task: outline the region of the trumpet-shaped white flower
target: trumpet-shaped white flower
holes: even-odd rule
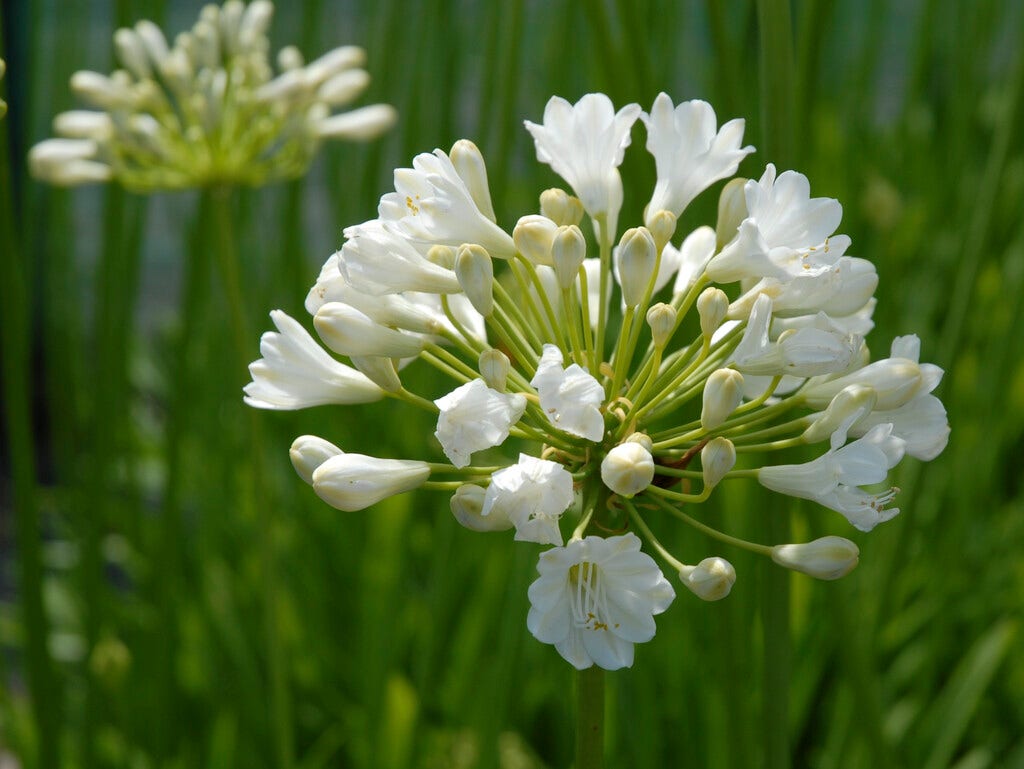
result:
[[[376,221],[345,230],[347,241],[342,248],[339,260],[339,270],[353,288],[375,296],[411,291],[449,294],[461,292],[461,287],[454,271],[429,261],[403,237],[385,228]]]
[[[333,507],[345,511],[355,511],[364,509],[386,498],[417,488],[427,480],[430,474],[430,465],[422,461],[382,459],[359,454],[343,453],[328,459],[317,467],[312,474],[313,488],[318,496]]]
[[[600,410],[604,395],[604,390],[594,377],[576,363],[563,369],[563,355],[556,345],[544,345],[543,353],[531,385],[537,389],[541,407],[553,425],[561,430],[596,442],[600,440],[604,431],[604,420]]]
[[[743,337],[733,354],[733,366],[746,374],[775,376],[785,374],[798,377],[807,377],[846,371],[863,341],[858,336],[836,333],[825,313],[818,314],[816,325],[787,330],[775,342],[769,341],[769,330],[771,325],[772,301],[768,295],[761,293],[754,305]]]
[[[415,156],[412,169],[397,169],[394,174],[395,192],[386,194],[381,198],[378,211],[381,220],[392,224],[400,232],[414,242],[427,245],[445,245],[457,247],[465,243],[472,243],[482,246],[494,257],[509,258],[515,254],[515,246],[510,236],[493,222],[493,211],[486,213],[480,208],[473,194],[447,154],[437,148],[433,154],[425,153]]]
[[[158,27],[146,20],[116,31],[113,44],[124,68],[109,76],[83,70],[71,76],[71,89],[98,111],[76,111],[57,116],[54,129],[62,137],[92,140],[87,155],[62,161],[52,144],[44,141],[30,152],[30,169],[35,176],[49,183],[68,186],[113,180],[133,190],[178,189],[223,184],[259,185],[304,174],[324,138],[364,140],[376,137],[395,123],[396,111],[388,105],[374,105],[343,114],[331,114],[333,109],[356,99],[369,83],[363,50],[352,46],[336,49],[303,68],[301,55],[295,48],[285,48],[280,57],[283,71],[275,78],[268,56],[270,46],[267,33],[274,6],[267,0],[255,0],[247,5],[237,0],[229,0],[222,6],[206,5],[190,31],[177,35],[171,47]]]
[[[494,473],[486,493],[481,515],[487,516],[496,513],[511,520],[516,530],[515,540],[544,544],[561,545],[563,541],[558,525],[559,518],[574,502],[572,476],[558,463],[536,458],[526,454],[520,454],[518,463]]]
[[[712,184],[735,173],[741,160],[755,149],[750,146],[740,148],[746,121],[742,119],[730,120],[718,130],[715,112],[708,102],[697,100],[683,102],[673,108],[671,97],[661,92],[654,102],[650,114],[641,116],[648,130],[647,149],[656,159],[657,183],[647,209],[647,216],[651,217],[659,210],[668,210],[678,217],[694,198]]]
[[[470,456],[473,452],[499,445],[507,439],[511,428],[521,417],[526,407],[526,397],[517,393],[501,393],[491,389],[482,379],[474,379],[434,402],[440,410],[435,436],[440,442],[444,452],[454,466],[461,468],[469,464]]]
[[[815,501],[840,512],[857,528],[866,531],[898,514],[898,509],[885,509],[885,505],[896,495],[892,489],[880,494],[870,494],[857,487],[880,483],[885,480],[889,470],[901,460],[905,452],[905,442],[892,434],[892,424],[877,425],[861,438],[837,450],[831,450],[821,457],[803,464],[761,467],[758,473],[758,480],[763,486],[778,492]]]
[[[332,358],[299,323],[282,311],[274,310],[270,315],[278,331],[263,333],[260,344],[262,358],[249,365],[252,381],[244,387],[245,403],[258,408],[284,410],[291,410],[326,404],[350,404],[367,403],[379,400],[385,395],[381,389],[362,374]]]
[[[538,563],[539,578],[528,589],[531,606],[527,619],[528,630],[541,642],[553,644],[560,655],[579,670],[595,665],[610,671],[631,666],[634,659],[634,644],[650,641],[656,630],[653,616],[664,612],[675,598],[675,592],[654,561],[640,550],[640,541],[634,534],[605,538],[591,536],[543,552]]]
[[[616,233],[618,215],[622,205],[623,191],[618,168],[622,161],[625,149],[631,143],[630,130],[642,111],[638,104],[630,104],[615,112],[611,101],[605,94],[593,93],[584,96],[574,105],[559,97],[552,97],[546,105],[542,125],[525,120],[525,126],[534,138],[538,160],[551,166],[573,189],[588,214],[595,219],[604,219],[612,236]]]

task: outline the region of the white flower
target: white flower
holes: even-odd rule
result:
[[[244,387],[246,403],[257,408],[291,410],[331,403],[344,404],[366,403],[380,400],[385,393],[362,374],[332,358],[299,323],[280,310],[273,310],[270,315],[279,332],[265,332],[261,338],[260,351],[263,357],[248,366],[253,381]]]
[[[807,377],[846,371],[863,341],[859,337],[836,333],[825,313],[818,314],[816,324],[785,331],[775,343],[768,340],[772,317],[772,300],[767,294],[761,294],[755,302],[743,337],[732,354],[733,366],[746,374],[775,376],[784,374],[800,377]]]
[[[382,459],[358,454],[343,453],[326,460],[312,472],[313,489],[318,496],[333,507],[345,511],[357,511],[370,506],[388,497],[414,489],[423,484],[430,475],[430,465],[423,461]]]
[[[481,515],[487,516],[495,512],[510,519],[516,528],[515,540],[557,545],[562,545],[562,536],[558,526],[558,520],[562,514],[574,501],[572,476],[559,464],[520,453],[518,463],[494,473],[487,491]]]
[[[348,240],[342,248],[339,260],[339,271],[353,288],[375,296],[410,291],[448,294],[461,292],[461,286],[453,270],[442,267],[429,261],[403,237],[386,229],[377,220],[345,230]]]
[[[490,389],[482,379],[475,379],[434,401],[440,411],[435,435],[441,443],[443,451],[455,467],[464,467],[469,464],[471,454],[476,451],[499,445],[507,439],[511,428],[521,417],[528,401],[523,395],[502,393]]]
[[[549,165],[572,187],[587,213],[594,219],[605,218],[610,236],[614,237],[623,197],[622,181],[617,168],[622,162],[625,148],[630,144],[630,129],[641,113],[640,105],[630,104],[615,112],[611,101],[605,94],[594,93],[583,96],[574,106],[561,97],[552,97],[546,105],[542,125],[525,120],[525,126],[534,138],[538,160]]]
[[[748,216],[740,225],[738,233],[709,264],[708,273],[717,282],[728,282],[748,278],[795,276],[827,269],[847,248],[850,240],[844,236],[829,239],[841,220],[842,209],[838,201],[828,198],[810,198],[810,185],[805,175],[788,170],[776,178],[775,166],[769,163],[760,181],[749,180],[744,188]]]
[[[766,487],[781,493],[812,500],[844,514],[853,526],[866,532],[876,525],[895,516],[899,509],[885,509],[885,505],[896,495],[894,488],[880,494],[870,494],[857,487],[879,483],[885,480],[888,471],[901,460],[905,452],[905,441],[892,434],[892,424],[877,425],[861,438],[837,450],[831,450],[819,458],[802,464],[762,467],[758,472],[758,481]]]
[[[536,373],[530,384],[537,389],[541,407],[554,427],[594,442],[600,441],[604,433],[604,419],[599,409],[604,397],[604,390],[594,377],[576,363],[563,369],[563,356],[558,346],[545,344]]]
[[[405,236],[420,244],[436,244],[457,247],[465,243],[474,243],[483,247],[494,257],[511,258],[515,253],[515,247],[510,236],[493,222],[493,211],[482,212],[471,190],[446,153],[437,148],[433,154],[423,153],[414,157],[412,169],[396,169],[394,173],[395,192],[386,194],[381,198],[378,211],[381,220],[391,223]],[[471,176],[471,181],[476,188],[480,181]]]
[[[541,642],[553,644],[561,656],[579,670],[595,665],[610,671],[631,666],[634,658],[634,644],[649,641],[655,633],[654,615],[664,612],[675,597],[675,592],[654,561],[640,550],[640,540],[631,533],[606,539],[594,536],[570,542],[567,546],[550,549],[541,554],[538,564],[539,578],[530,585],[528,593],[531,603],[526,623],[530,631]]]
[[[600,469],[602,481],[614,493],[629,498],[647,488],[654,481],[655,465],[650,451],[638,442],[628,441],[612,448],[602,461]]]
[[[654,102],[650,115],[641,115],[648,130],[647,149],[656,159],[657,183],[647,209],[648,221],[660,209],[668,210],[678,217],[694,198],[713,183],[735,173],[741,160],[755,149],[751,146],[740,148],[745,125],[744,119],[731,120],[718,129],[714,110],[707,102],[696,100],[684,102],[673,108],[671,97],[661,92]]]

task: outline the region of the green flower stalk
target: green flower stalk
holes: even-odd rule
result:
[[[705,524],[700,507],[722,483],[753,478],[770,490],[815,501],[865,531],[892,517],[895,489],[873,490],[906,454],[928,460],[944,449],[949,431],[943,404],[931,394],[943,371],[920,361],[917,336],[898,337],[888,357],[872,363],[864,338],[870,329],[877,275],[871,262],[845,255],[851,239],[835,233],[842,215],[838,201],[811,197],[807,177],[768,165],[760,179],[731,181],[722,192],[719,221],[677,238],[675,225],[690,202],[717,181],[730,177],[753,148],[742,146],[743,120],[718,125],[710,104],[658,97],[648,115],[634,103],[616,112],[607,96],[590,93],[574,105],[552,97],[541,124],[528,123],[540,161],[550,164],[576,194],[550,189],[540,195],[540,213],[521,216],[510,234],[497,224],[481,153],[469,141],[416,157],[411,168],[395,170],[395,191],[381,197],[377,219],[346,229],[344,246],[328,260],[305,302],[323,346],[300,323],[275,310],[245,393],[248,404],[272,410],[395,399],[437,415],[436,441],[448,462],[365,457],[308,435],[297,439],[290,453],[299,475],[330,505],[349,512],[416,487],[448,491],[455,520],[474,531],[514,531],[515,540],[545,545],[529,595],[528,630],[577,668],[619,669],[633,664],[635,644],[649,640],[676,592],[641,542],[695,595],[710,602],[727,596],[738,575],[728,560],[715,555],[684,560],[661,543],[655,531],[681,524],[820,579],[837,579],[857,565],[857,545],[843,537],[769,545],[745,541]],[[618,170],[637,118],[644,122],[658,177],[641,224],[616,235],[624,190]],[[405,389],[400,372],[414,358],[449,376],[455,389],[426,396]],[[759,465],[756,456],[823,443],[819,456],[808,463]]]
[[[89,71],[75,72],[69,84],[78,97],[96,109],[63,112],[54,119],[56,138],[43,141],[31,149],[28,159],[33,176],[62,187],[112,180],[133,191],[171,190],[218,185],[260,185],[304,175],[323,139],[366,140],[381,134],[395,122],[395,109],[381,103],[342,113],[334,111],[358,98],[369,82],[363,49],[352,46],[338,47],[306,65],[299,50],[289,46],[278,52],[278,75],[270,65],[267,31],[274,8],[268,0],[257,0],[247,5],[237,0],[230,0],[222,6],[206,5],[191,30],[178,35],[171,46],[157,26],[148,20],[116,31],[113,42],[123,68],[108,75]]]

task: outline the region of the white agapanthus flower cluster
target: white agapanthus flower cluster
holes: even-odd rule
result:
[[[70,81],[72,91],[95,110],[75,110],[58,114],[53,123],[57,137],[37,144],[29,153],[30,169],[35,176],[50,183],[67,186],[112,181],[137,191],[190,188],[216,184],[262,185],[275,180],[301,176],[306,171],[323,139],[331,138],[361,140],[375,137],[393,125],[396,111],[388,105],[374,105],[342,113],[331,113],[356,99],[369,84],[363,49],[351,46],[337,48],[306,65],[297,47],[286,47],[278,53],[279,74],[275,75],[269,60],[270,45],[267,33],[274,7],[268,0],[229,0],[222,6],[206,5],[191,30],[178,35],[171,46],[155,23],[144,20],[114,33],[114,45],[122,68],[108,75],[90,71],[75,72]]]
[[[759,179],[730,181],[721,193],[717,225],[676,237],[676,222],[691,201],[716,182],[732,175],[752,148],[742,146],[743,121],[733,120],[718,128],[713,108],[698,100],[675,105],[662,93],[648,115],[632,104],[616,112],[607,96],[590,93],[574,105],[553,97],[540,124],[528,123],[540,158],[565,179],[574,194],[553,188],[540,194],[540,211],[519,218],[510,233],[497,223],[482,155],[468,140],[415,158],[412,168],[395,170],[395,191],[382,196],[378,218],[346,230],[346,243],[328,261],[305,303],[321,342],[344,361],[329,355],[300,324],[277,310],[271,314],[279,331],[265,334],[245,397],[252,406],[279,409],[395,398],[437,415],[436,439],[450,463],[350,455],[322,439],[303,435],[291,448],[296,470],[326,502],[342,510],[354,510],[415,487],[449,490],[457,522],[475,531],[514,530],[514,539],[545,545],[530,592],[529,630],[578,668],[629,666],[636,644],[654,637],[654,618],[674,600],[674,589],[641,542],[670,567],[687,589],[706,601],[726,597],[737,577],[731,563],[716,555],[688,564],[665,549],[652,530],[679,521],[823,580],[839,578],[857,564],[857,546],[835,535],[805,543],[766,545],[742,541],[706,526],[695,507],[720,483],[747,477],[776,492],[816,501],[865,531],[895,515],[893,488],[877,488],[906,453],[927,461],[943,450],[949,431],[944,408],[932,393],[943,372],[921,361],[916,336],[897,338],[888,358],[871,363],[863,337],[871,329],[877,276],[872,263],[846,254],[850,238],[835,234],[842,214],[838,201],[811,197],[807,177],[769,165]],[[619,168],[637,118],[644,122],[658,177],[641,225],[616,234],[624,194]],[[400,369],[416,358],[454,380],[454,389],[425,397],[404,388]],[[803,463],[759,465],[766,453],[818,446],[818,458]]]

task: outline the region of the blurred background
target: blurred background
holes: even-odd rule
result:
[[[657,92],[711,101],[720,119],[747,118],[746,140],[760,149],[741,164],[740,175],[758,177],[769,160],[806,173],[815,195],[839,198],[855,255],[873,259],[881,276],[871,350],[883,358],[894,335],[920,334],[923,359],[946,369],[940,390],[954,431],[947,451],[928,466],[908,458],[898,470],[900,516],[865,536],[825,509],[769,503],[766,492],[740,482],[713,496],[706,515],[732,533],[757,535],[763,514],[788,515],[795,541],[830,532],[853,538],[861,548],[861,566],[837,584],[789,574],[789,685],[782,693],[765,665],[761,612],[763,564],[688,531],[663,532],[667,544],[683,557],[722,554],[740,576],[729,599],[709,606],[683,590],[630,670],[608,675],[609,766],[757,769],[785,754],[793,767],[1024,768],[1024,665],[1020,627],[1024,590],[1024,316],[1024,39],[1024,4],[1018,0],[805,0],[792,4],[794,46],[759,52],[758,16],[752,0],[541,2],[280,2],[272,25],[272,51],[296,43],[309,60],[343,43],[365,46],[373,82],[362,103],[387,102],[400,111],[396,129],[372,144],[328,143],[304,180],[237,193],[233,211],[252,336],[239,354],[213,260],[217,240],[204,192],[131,195],[111,185],[60,191],[29,179],[24,156],[31,145],[51,135],[52,115],[76,107],[67,82],[76,69],[113,70],[113,30],[152,18],[170,37],[194,24],[199,2],[14,0],[2,3],[0,55],[5,60],[0,239],[5,410],[0,485],[0,767],[254,768],[565,767],[572,763],[573,670],[524,627],[538,547],[459,528],[443,494],[413,493],[349,515],[327,507],[294,475],[287,454],[294,436],[314,432],[350,450],[392,457],[440,456],[423,413],[389,405],[255,413],[263,441],[253,447],[240,391],[249,376],[234,360],[254,360],[273,307],[307,320],[301,303],[345,226],[372,218],[394,170],[416,154],[471,137],[486,157],[498,222],[509,229],[558,178],[536,158],[522,119],[540,120],[548,96],[605,91],[618,106],[635,100],[648,110]],[[784,157],[765,155],[759,75],[789,53],[795,58],[794,101]],[[638,128],[622,169],[627,191],[622,226],[638,220],[655,176]],[[678,232],[714,221],[718,184],[687,210]],[[408,388],[436,398],[447,386],[413,367]],[[786,703],[782,730],[771,703]]]

